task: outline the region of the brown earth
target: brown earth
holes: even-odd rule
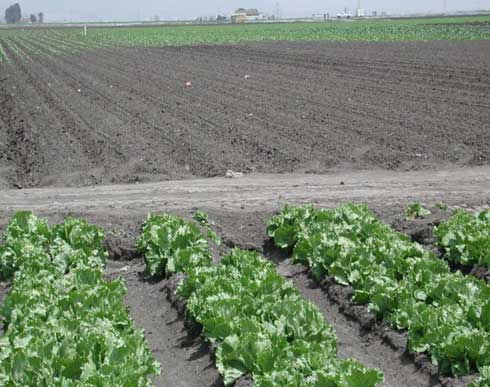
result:
[[[122,277],[125,281],[128,292],[126,299],[126,304],[137,327],[144,329],[148,342],[156,360],[160,362],[162,367],[162,373],[153,379],[157,387],[223,387],[222,379],[214,365],[214,361],[210,355],[207,344],[198,338],[192,336],[186,328],[183,319],[167,299],[166,295],[163,290],[166,281],[151,281],[143,276],[144,268],[143,260],[135,260],[131,262],[118,261],[110,261],[106,271],[109,278]]]
[[[392,170],[430,169],[487,164],[490,160],[490,42],[370,43],[335,43],[321,42],[277,43],[231,46],[106,49],[70,56],[24,60],[7,50],[13,64],[1,66],[0,82],[0,187],[67,186],[141,182],[198,177],[221,176],[229,169],[245,172],[280,173],[382,168]]]

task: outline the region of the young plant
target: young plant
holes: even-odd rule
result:
[[[217,246],[220,246],[222,242],[220,237],[213,231],[211,227],[214,226],[214,222],[210,221],[209,218],[208,214],[201,211],[196,211],[193,216],[193,219],[197,221],[202,227],[206,229],[207,233],[207,237],[213,241]]]
[[[420,203],[416,202],[417,203],[411,203],[407,208],[405,212],[406,220],[414,220],[418,218],[424,218],[430,215],[431,215],[431,211],[428,210],[423,207]]]

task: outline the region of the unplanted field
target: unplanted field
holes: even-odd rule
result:
[[[9,60],[2,68],[0,79],[0,187],[72,186],[153,181],[199,177],[223,176],[227,170],[271,173],[300,172],[323,173],[333,170],[372,169],[406,170],[447,168],[488,164],[490,157],[490,42],[361,43],[303,42],[250,43],[246,45],[101,49],[66,55],[35,55],[35,60],[27,60],[22,54],[41,50],[35,43],[20,42],[18,51],[3,45]],[[55,42],[43,42],[56,48]]]

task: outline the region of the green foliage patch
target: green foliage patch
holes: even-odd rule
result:
[[[188,299],[187,311],[189,316],[203,325],[205,336],[212,342],[218,344],[217,357],[218,368],[224,376],[225,384],[230,384],[244,374],[252,374],[256,387],[268,387],[283,385],[312,386],[375,386],[384,379],[379,371],[367,369],[353,360],[337,360],[336,338],[332,327],[326,323],[322,314],[313,304],[304,300],[293,284],[283,279],[276,271],[274,266],[253,252],[248,252],[236,249],[224,257],[218,266],[199,268],[190,271],[180,290],[180,294]]]
[[[490,211],[485,211],[475,215],[459,209],[447,222],[443,223],[436,228],[435,233],[438,239],[438,245],[445,251],[445,256],[449,261],[465,265],[478,265],[490,267]]]
[[[212,261],[212,259],[207,242],[196,225],[185,221],[182,218],[171,215],[166,214],[162,215],[150,215],[143,226],[141,234],[137,242],[137,247],[144,255],[148,273],[153,276],[160,277],[166,274],[185,273],[189,271],[192,267],[208,266]]]
[[[138,243],[138,247],[147,254],[147,266],[149,271],[159,274],[167,273],[168,262],[174,260],[173,266],[186,275],[178,290],[179,294],[187,300],[187,317],[203,325],[203,335],[217,346],[216,359],[217,366],[224,379],[226,385],[232,385],[241,375],[252,375],[256,387],[294,386],[319,387],[377,386],[384,379],[378,370],[366,368],[354,360],[337,360],[336,338],[332,327],[326,323],[320,311],[311,303],[304,300],[297,289],[277,273],[273,265],[254,253],[236,249],[222,259],[218,265],[213,265],[204,238],[195,226],[171,215],[150,215]],[[207,215],[198,212],[194,217],[204,226],[211,224]],[[183,253],[193,251],[195,259],[180,259]],[[184,235],[178,244],[178,248],[174,246],[175,235]]]
[[[334,210],[318,210],[310,206],[300,207],[286,206],[282,213],[271,220],[267,231],[278,247],[292,249],[294,260],[310,267],[317,278],[333,276],[339,284],[351,285],[354,289],[354,301],[368,306],[379,317],[398,329],[408,330],[408,348],[414,352],[428,352],[442,374],[465,375],[477,369],[482,370],[490,365],[490,287],[484,282],[458,272],[452,273],[446,263],[379,220],[366,206],[348,204]]]
[[[4,234],[4,243],[0,251],[0,272],[3,278],[13,278],[12,287],[0,311],[0,320],[6,328],[5,335],[0,338],[0,386],[151,386],[148,376],[159,372],[159,366],[155,361],[145,341],[143,332],[135,329],[122,300],[127,290],[121,280],[109,282],[102,277],[107,255],[102,246],[103,234],[102,230],[82,220],[68,219],[62,224],[52,227],[29,212],[20,212],[13,217]]]
[[[419,218],[424,218],[430,215],[431,215],[431,211],[425,208],[419,203],[411,203],[407,208],[405,212],[406,220],[413,220]]]

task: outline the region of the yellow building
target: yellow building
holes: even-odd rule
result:
[[[231,15],[231,19],[232,23],[245,23],[247,20],[247,14],[243,12],[244,13],[235,13]]]
[[[250,9],[238,8],[231,16],[232,23],[241,23],[257,21],[262,19],[263,17],[259,12],[257,9]]]

